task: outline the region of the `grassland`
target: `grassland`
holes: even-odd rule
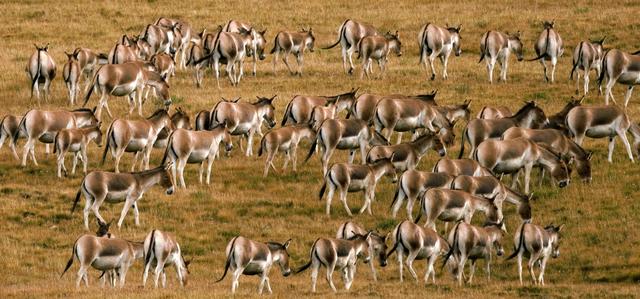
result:
[[[524,100],[537,100],[549,114],[559,110],[574,92],[576,84],[568,81],[573,47],[582,39],[607,37],[607,46],[631,51],[640,48],[638,37],[640,5],[637,1],[454,1],[447,3],[429,3],[425,1],[219,1],[213,2],[199,0],[186,2],[151,1],[134,5],[127,1],[88,3],[84,1],[47,2],[33,1],[4,1],[0,6],[2,12],[0,58],[0,99],[4,114],[21,114],[33,107],[24,70],[28,57],[34,50],[32,43],[48,43],[59,68],[53,87],[53,100],[45,108],[66,108],[66,91],[61,78],[64,53],[82,45],[106,52],[122,33],[139,33],[145,25],[163,16],[187,19],[198,32],[203,26],[210,30],[230,19],[248,20],[266,29],[270,49],[275,31],[312,26],[317,35],[317,47],[329,44],[336,39],[336,29],[346,17],[370,22],[383,30],[400,30],[405,56],[391,58],[385,79],[363,80],[343,74],[338,50],[319,51],[306,55],[305,75],[301,78],[287,76],[281,66],[278,76],[271,74],[271,57],[259,64],[257,77],[245,77],[239,88],[233,88],[225,81],[220,92],[208,72],[202,89],[195,89],[192,72],[179,72],[171,82],[171,93],[176,103],[192,113],[209,108],[221,98],[241,97],[245,100],[278,94],[277,115],[281,116],[287,101],[295,94],[331,95],[356,87],[366,92],[415,94],[437,89],[439,103],[458,103],[471,98],[474,114],[484,105],[506,105],[516,110]],[[309,247],[317,237],[332,236],[340,223],[348,219],[345,212],[335,205],[331,218],[326,217],[316,195],[320,185],[320,167],[317,157],[299,168],[299,173],[282,172],[262,179],[263,158],[245,158],[239,151],[215,163],[211,186],[197,185],[197,166],[189,166],[186,175],[188,188],[168,197],[158,188],[146,194],[141,203],[141,227],[135,227],[130,216],[122,229],[113,233],[128,239],[140,240],[153,228],[175,232],[187,257],[195,257],[188,288],[177,288],[174,273],[169,271],[169,287],[165,290],[141,289],[141,264],[131,268],[125,289],[99,289],[95,270],[91,275],[91,288],[74,289],[75,267],[60,280],[59,275],[70,254],[73,241],[84,232],[80,213],[69,215],[69,208],[83,175],[56,179],[54,157],[45,157],[42,145],[36,148],[41,166],[20,167],[5,147],[0,152],[0,297],[228,297],[231,282],[212,283],[222,273],[226,241],[239,234],[258,240],[292,241],[292,266],[298,267],[307,261]],[[629,164],[618,141],[612,165],[606,162],[606,142],[588,140],[585,147],[595,151],[593,182],[587,185],[575,180],[562,191],[548,185],[535,189],[534,223],[566,223],[559,259],[550,261],[546,275],[547,287],[518,286],[516,264],[501,260],[495,261],[490,283],[480,271],[473,286],[458,288],[446,274],[438,273],[436,286],[409,281],[400,285],[395,257],[381,273],[381,281],[373,284],[367,269],[361,266],[350,293],[341,290],[337,296],[408,297],[636,297],[640,279],[639,186],[640,170],[637,164]],[[484,65],[477,64],[480,34],[491,29],[522,31],[527,57],[533,57],[532,45],[545,19],[553,19],[566,44],[565,56],[560,59],[556,84],[544,84],[539,63],[511,61],[508,83],[488,85]],[[426,81],[426,72],[417,65],[417,31],[424,22],[462,24],[463,55],[450,60],[449,80]],[[398,221],[389,218],[388,208],[395,187],[387,180],[379,184],[373,216],[357,215],[352,219],[370,228],[388,232]],[[271,279],[275,297],[311,296],[308,272],[284,279],[274,268]],[[241,277],[239,296],[253,296],[257,287],[257,278]],[[110,220],[118,217],[122,205],[104,205],[101,213]],[[111,106],[116,115],[126,115],[126,102],[121,99],[111,99]],[[98,169],[97,160],[103,149],[90,146],[90,169]],[[637,92],[628,109],[635,120],[640,119]],[[508,228],[515,228],[519,222],[510,206],[506,211]],[[332,294],[324,280],[319,280],[319,297]],[[429,154],[418,168],[429,169],[437,158]],[[591,92],[587,104],[602,104],[603,98]],[[354,208],[362,203],[361,195],[351,195],[349,200]],[[160,163],[161,151],[153,152],[152,164]],[[622,98],[623,88],[615,87],[616,98]],[[340,153],[333,161],[344,161],[347,155]],[[418,263],[418,273],[424,273],[423,263]],[[340,288],[339,274],[333,278]],[[104,168],[112,169],[110,159]],[[122,165],[128,168],[129,156]]]

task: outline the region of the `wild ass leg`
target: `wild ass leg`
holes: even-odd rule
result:
[[[552,68],[551,73],[551,83],[554,83],[555,79],[555,73],[557,61],[558,58],[554,56],[555,57],[551,57],[551,64]]]
[[[280,51],[278,50],[277,49],[274,53],[273,66],[273,68],[272,66],[274,77],[277,73],[276,72],[276,65],[279,58],[279,55]]]
[[[627,90],[626,94],[625,95],[624,104],[625,110],[627,106],[633,91],[634,85],[630,85]]]
[[[418,277],[413,267],[413,263],[417,256],[419,252],[419,250],[415,250],[410,252],[409,253],[406,261],[406,265],[412,277],[417,281],[418,281]]]
[[[208,163],[207,168],[207,174],[206,181],[207,185],[210,185],[210,181],[212,165],[214,161],[215,154],[211,155],[207,158]]]
[[[303,58],[301,50],[296,56],[296,58],[298,65],[298,73],[297,71],[298,76],[302,76],[303,70],[303,64],[304,66]]]
[[[348,191],[346,186],[346,188],[340,187],[340,199],[349,217],[352,217],[352,214],[350,209],[347,203],[347,197]],[[348,184],[347,185],[348,187]]]
[[[520,284],[522,287],[523,283],[522,271],[522,267],[523,251],[519,252],[517,257],[518,269]]]
[[[282,59],[284,63],[289,71],[290,74],[293,75],[294,75],[294,72],[292,71],[288,61],[288,53],[286,53],[284,54]]]
[[[547,82],[549,82],[549,79],[547,75],[547,70],[545,58],[544,57],[539,60],[539,61],[542,66],[543,66],[543,70],[544,80]]]
[[[531,173],[533,167],[533,163],[527,163],[524,168],[525,168],[525,184],[524,189],[525,189],[524,193],[527,194],[529,194],[530,179]]]
[[[613,137],[609,137],[608,152],[608,162],[611,163],[612,163],[612,158],[613,152],[615,145],[615,136]]]
[[[140,196],[139,195],[133,196],[135,195],[128,195],[126,199],[123,208],[121,212],[120,218],[118,222],[118,228],[121,228],[123,222],[126,215],[128,211],[135,203]]]
[[[496,58],[490,56],[486,63],[489,80],[489,83],[493,83],[493,73],[496,61]]]
[[[548,259],[548,255],[545,255],[540,262],[540,267],[539,271],[540,271],[538,279],[539,284],[543,286],[544,286],[544,274],[546,266],[547,261]]]
[[[395,248],[397,249],[396,252],[398,261],[399,269],[400,282],[403,282],[403,256],[404,248]],[[397,237],[399,237],[398,235]]]
[[[442,57],[441,55],[441,59],[443,66],[443,79],[448,79],[448,74],[447,69],[448,61],[450,54],[450,53],[443,55]]]
[[[432,52],[428,59],[429,60],[429,64],[431,71],[431,75],[430,79],[433,80],[435,80],[436,75],[434,63],[435,63],[435,52]]]
[[[627,138],[626,133],[625,131],[621,129],[616,129],[617,133],[620,137],[626,149],[629,158],[633,163],[634,161],[634,159],[630,144]]]

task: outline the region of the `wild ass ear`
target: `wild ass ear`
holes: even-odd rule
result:
[[[277,95],[275,95],[268,100],[271,102],[273,102],[277,97]]]
[[[564,227],[566,225],[562,224],[557,227],[555,229],[556,232],[560,232]]]
[[[582,103],[585,97],[584,94],[578,101],[579,104],[583,104]]]
[[[461,24],[459,24],[456,29],[456,30],[459,34],[461,30]]]
[[[466,108],[468,108],[470,105],[472,101],[471,99],[466,99],[463,104],[462,106]]]
[[[35,44],[33,44],[36,49],[39,50],[40,50],[40,46],[39,48],[38,45],[34,43]]]
[[[173,161],[168,162],[167,164],[165,164],[164,168],[165,170],[169,170],[173,165]]]
[[[95,114],[97,107],[98,106],[93,106],[95,107],[91,110],[93,114]]]
[[[47,52],[49,47],[49,43],[47,43],[43,49],[46,53]]]
[[[287,249],[288,249],[289,246],[292,240],[293,239],[288,239],[283,245],[284,248]]]
[[[593,156],[593,151],[592,153],[591,151],[587,153],[586,158],[589,162],[591,160]]]
[[[599,42],[599,44],[603,45],[605,40],[607,36],[604,36]]]

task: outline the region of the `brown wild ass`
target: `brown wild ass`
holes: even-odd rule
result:
[[[446,28],[430,23],[428,23],[421,28],[418,37],[418,44],[420,48],[420,59],[419,63],[424,65],[426,70],[428,62],[431,70],[431,80],[434,80],[436,75],[434,63],[436,58],[439,58],[443,66],[443,80],[448,78],[447,68],[448,60],[453,50],[455,56],[460,56],[462,51],[460,45],[461,39],[460,34],[461,26],[453,27],[446,26]]]
[[[25,70],[31,82],[31,98],[33,98],[34,91],[39,104],[40,106],[40,91],[42,90],[45,101],[49,101],[50,85],[56,75],[56,64],[52,57],[48,52],[49,44],[43,47],[39,47],[34,44],[36,52],[31,55]]]
[[[370,249],[369,253],[370,255],[369,259],[371,262],[369,263],[372,273],[374,281],[377,281],[377,275],[373,261],[376,256],[381,267],[386,267],[387,263],[387,258],[386,254],[387,248],[386,241],[388,237],[380,235],[372,231],[371,236],[368,240]],[[341,224],[336,233],[336,239],[348,240],[358,235],[365,235],[369,232],[359,225],[350,221],[344,222],[346,223]]]

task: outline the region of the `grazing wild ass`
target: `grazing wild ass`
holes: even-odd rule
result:
[[[598,77],[601,72],[603,56],[604,56],[603,44],[606,37],[600,40],[592,41],[581,41],[574,50],[573,55],[573,66],[571,72],[570,78],[572,81],[574,72],[577,70],[576,88],[576,95],[579,91],[580,71],[582,70],[583,74],[584,88],[584,95],[587,95],[589,88],[589,73],[594,68]],[[602,93],[601,87],[598,92]]]
[[[409,220],[413,220],[413,207],[415,202],[426,190],[434,188],[448,188],[454,180],[454,176],[444,173],[426,172],[414,170],[408,170],[403,173],[399,179],[398,184],[392,204],[392,216],[395,220],[398,211],[402,205],[404,198],[407,197],[407,204],[406,208],[407,212],[407,217]]]
[[[363,37],[357,45],[358,53],[357,59],[362,58],[362,70],[360,78],[363,79],[365,74],[369,79],[373,69],[372,61],[376,60],[380,68],[381,76],[384,76],[389,55],[392,50],[395,55],[399,57],[402,55],[401,42],[397,30],[395,34],[388,32],[383,36],[377,35]]]
[[[261,294],[266,283],[267,290],[271,295],[272,291],[268,276],[272,266],[275,264],[279,267],[283,276],[288,277],[292,272],[289,265],[289,256],[288,249],[291,239],[282,244],[275,242],[257,242],[241,236],[233,238],[228,244],[225,250],[227,258],[226,259],[224,272],[221,278],[216,281],[216,283],[222,281],[229,269],[232,271],[232,294],[235,293],[239,285],[239,278],[241,274],[250,275],[260,275],[260,284],[257,293]]]
[[[29,77],[31,86],[31,98],[33,98],[34,91],[39,104],[40,106],[40,91],[42,90],[45,101],[49,101],[50,85],[56,75],[56,65],[52,57],[48,52],[49,44],[43,47],[39,47],[34,44],[36,51],[30,57],[25,71]]]
[[[66,52],[64,53],[68,56],[68,60],[63,67],[63,79],[68,90],[69,104],[71,106],[75,105],[80,88],[80,80],[83,71],[78,60],[76,52],[70,54]]]
[[[359,89],[353,88],[348,92],[332,96],[311,96],[297,95],[293,97],[287,106],[280,126],[285,126],[289,122],[296,124],[301,124],[308,123],[311,119],[311,114],[315,106],[325,106],[332,105],[336,107],[336,114],[341,112],[341,111],[349,109],[355,100],[355,95]]]
[[[94,141],[99,147],[102,146],[102,136],[101,125],[100,121],[97,125],[81,128],[72,128],[59,130],[54,139],[54,154],[57,154],[57,176],[62,178],[62,170],[67,176],[67,170],[64,164],[64,160],[67,153],[70,152],[73,154],[72,174],[75,174],[78,157],[83,162],[83,174],[87,173],[88,158],[87,153],[87,148],[90,142]]]
[[[181,286],[186,286],[189,272],[188,267],[191,261],[186,261],[183,256],[180,246],[176,240],[174,235],[166,232],[154,229],[145,237],[143,245],[144,261],[143,286],[147,285],[146,284],[149,269],[155,264],[154,272],[155,276],[154,284],[156,288],[158,285],[158,279],[162,274],[162,288],[166,287],[166,277],[165,268],[172,265],[175,267],[178,278],[180,282]]]
[[[505,131],[511,127],[540,128],[549,122],[544,112],[534,101],[524,103],[526,104],[513,116],[497,119],[472,119],[467,125],[461,137],[461,149],[458,158],[462,158],[464,154],[465,144],[465,136],[471,147],[469,157],[471,158],[474,153],[476,148],[484,141],[490,139],[499,139]]]
[[[423,282],[427,283],[430,276],[432,277],[432,281],[435,285],[435,270],[434,266],[438,257],[445,254],[449,251],[449,245],[447,241],[439,235],[436,231],[429,228],[424,228],[409,221],[402,221],[395,227],[391,238],[393,245],[387,256],[387,258],[394,252],[396,252],[399,268],[401,283],[403,280],[403,256],[407,254],[406,265],[413,278],[418,282],[418,277],[413,267],[414,260],[427,260],[427,266]]]
[[[327,173],[330,159],[336,149],[349,150],[349,164],[354,161],[356,151],[360,148],[361,156],[361,163],[365,165],[366,159],[366,153],[369,146],[384,145],[389,145],[388,141],[381,135],[370,128],[365,121],[354,119],[327,119],[320,125],[305,161],[306,162],[311,158],[317,147],[322,154],[321,158],[323,175]]]
[[[139,219],[138,202],[147,190],[153,186],[159,184],[166,189],[166,194],[170,195],[173,194],[175,187],[169,169],[172,165],[162,165],[152,169],[140,172],[124,173],[117,173],[101,171],[93,171],[85,176],[76,195],[71,211],[72,214],[79,201],[81,194],[85,197],[86,202],[83,214],[85,229],[89,229],[88,223],[89,213],[91,209],[100,222],[106,223],[104,219],[99,213],[99,209],[103,202],[116,203],[125,202],[118,224],[119,229],[120,228],[130,207],[133,207],[134,211],[135,225],[139,226]]]
[[[199,183],[203,184],[203,176],[205,161],[207,165],[206,184],[210,185],[211,169],[214,161],[219,151],[220,143],[224,143],[226,152],[232,151],[232,145],[229,132],[224,123],[211,130],[194,131],[183,129],[177,129],[170,135],[163,159],[161,164],[171,163],[172,174],[175,180],[174,184],[177,185],[177,181],[180,180],[180,185],[186,189],[184,178],[184,169],[187,163],[199,163]]]
[[[501,256],[505,253],[502,244],[503,231],[500,223],[489,223],[484,225],[484,227],[479,227],[463,222],[459,222],[449,235],[448,241],[451,246],[449,251],[445,256],[443,265],[447,263],[452,256],[457,263],[452,272],[457,276],[458,283],[461,287],[465,263],[467,260],[471,260],[471,264],[469,276],[467,283],[471,285],[474,274],[476,261],[479,259],[484,259],[486,264],[487,280],[490,281],[490,268],[492,257],[492,251],[495,250],[497,256]]]
[[[266,160],[263,175],[265,178],[268,174],[270,166],[276,171],[273,161],[278,152],[285,152],[285,160],[283,168],[283,172],[285,170],[290,160],[293,166],[293,171],[297,172],[297,149],[301,140],[306,139],[311,139],[315,137],[315,132],[311,126],[307,124],[303,124],[301,125],[291,125],[271,130],[264,135],[261,140],[258,152],[258,156],[262,156],[263,152],[266,154]]]
[[[413,141],[396,145],[382,146],[375,146],[370,149],[367,155],[367,162],[369,163],[384,158],[395,157],[392,161],[397,171],[401,173],[405,171],[415,169],[424,155],[431,149],[442,157],[446,155],[446,149],[436,134],[428,132]]]
[[[386,241],[388,237],[380,235],[375,232],[372,232],[370,238],[368,239],[370,251],[369,252],[369,259],[371,262],[369,263],[372,273],[374,281],[377,281],[377,275],[373,261],[376,256],[381,267],[386,267],[387,263],[387,257],[386,253],[387,249]],[[350,221],[341,224],[336,233],[336,239],[348,240],[358,235],[365,235],[369,232],[359,225]]]
[[[354,68],[352,57],[354,52],[358,51],[357,47],[361,39],[367,36],[375,36],[381,34],[371,25],[355,21],[347,18],[342,24],[338,30],[338,40],[333,44],[323,48],[324,49],[330,49],[340,44],[342,48],[342,54],[343,68],[349,75],[353,74]],[[349,61],[349,68],[347,68],[347,57]]]
[[[315,36],[311,27],[307,30],[303,28],[300,32],[286,31],[281,31],[277,33],[274,39],[274,45],[269,54],[275,54],[273,61],[273,73],[276,74],[276,65],[278,61],[280,53],[283,53],[282,61],[284,62],[291,75],[297,75],[302,76],[303,62],[303,57],[305,50],[314,53]],[[299,69],[293,72],[288,62],[288,55],[293,54],[296,58]]]
[[[482,37],[480,45],[480,58],[479,63],[486,58],[487,69],[490,83],[493,83],[493,72],[496,62],[500,63],[501,69],[499,79],[506,83],[507,77],[507,72],[510,53],[515,52],[518,61],[523,61],[523,46],[520,37],[520,31],[514,34],[504,33],[496,31],[488,31]]]
[[[599,88],[600,88],[605,77],[607,81],[605,92],[605,104],[609,105],[609,96],[613,102],[616,103],[611,90],[616,83],[628,85],[624,100],[624,107],[626,108],[631,96],[634,86],[639,83],[640,69],[640,51],[636,52],[632,54],[626,53],[617,49],[613,49],[607,51],[604,55],[602,65],[602,69],[598,81]]]
[[[547,74],[546,58],[550,60],[552,69],[551,72],[551,83],[553,83],[555,79],[555,71],[558,58],[562,56],[564,51],[563,45],[563,41],[559,34],[554,29],[555,21],[552,20],[551,22],[547,21],[542,22],[544,29],[536,41],[534,47],[537,57],[529,61],[539,60],[543,67],[545,81],[549,82],[549,78]]]
[[[425,70],[427,67],[427,62],[431,70],[431,75],[430,79],[434,80],[436,75],[434,63],[436,58],[439,58],[443,66],[443,79],[447,79],[448,77],[447,69],[448,61],[452,51],[454,51],[455,56],[460,56],[462,51],[460,45],[461,39],[460,34],[461,26],[453,27],[446,26],[446,28],[429,23],[421,28],[418,37],[418,44],[420,48],[420,59],[419,64],[424,64]]]
[[[267,30],[259,31],[255,30],[253,26],[243,22],[232,20],[230,20],[222,29],[223,32],[241,33],[244,31],[249,32],[251,37],[250,43],[247,47],[249,51],[247,53],[247,57],[253,57],[253,69],[252,73],[255,78],[256,74],[257,60],[265,60],[264,49],[266,45],[266,40],[264,36]]]
[[[39,141],[46,144],[46,152],[49,152],[48,144],[53,143],[56,135],[61,129],[80,128],[90,126],[97,124],[98,120],[94,114],[95,108],[93,110],[83,108],[75,110],[66,111],[29,110],[20,121],[18,128],[14,133],[12,142],[15,145],[19,136],[25,136],[27,140],[24,146],[24,149],[21,166],[26,166],[27,158],[30,153],[32,160],[36,166],[38,165],[35,156],[35,142]]]
[[[608,162],[612,162],[612,158],[616,136],[620,137],[626,149],[629,158],[633,163],[634,159],[631,147],[626,135],[627,130],[631,132],[637,143],[640,141],[640,132],[637,131],[638,127],[633,124],[624,110],[615,105],[607,106],[583,106],[574,108],[567,114],[566,121],[567,127],[573,138],[576,143],[581,147],[585,137],[596,138],[609,138]]]
[[[569,184],[570,180],[570,171],[565,160],[567,158],[556,153],[550,148],[545,145],[537,143],[521,136],[520,138],[505,140],[487,140],[480,144],[474,154],[474,159],[481,165],[489,169],[495,174],[512,174],[512,189],[516,186],[518,173],[523,169],[525,174],[524,193],[528,194],[529,190],[531,171],[534,166],[540,166],[550,173],[553,179],[557,181],[558,187],[563,188]]]
[[[320,267],[326,267],[327,270],[326,275],[327,282],[335,294],[337,291],[332,279],[334,271],[342,272],[345,288],[348,292],[353,282],[358,258],[363,258],[365,263],[371,262],[371,253],[370,240],[372,236],[372,231],[364,235],[355,234],[351,238],[346,240],[340,239],[318,238],[313,244],[310,253],[310,261],[295,272],[299,273],[306,270],[311,267],[312,292],[316,293],[316,288],[317,278]]]
[[[384,176],[392,176],[394,183],[397,179],[396,172],[392,162],[393,154],[390,158],[385,158],[363,165],[358,165],[347,163],[339,163],[333,164],[326,174],[325,172],[323,184],[320,190],[318,198],[321,200],[327,188],[329,189],[326,201],[326,214],[330,215],[331,202],[336,189],[340,194],[340,199],[348,215],[353,216],[347,202],[347,193],[363,191],[365,199],[364,204],[358,213],[364,213],[365,209],[371,215],[371,204],[375,199],[375,191],[378,181]]]
[[[544,286],[544,274],[549,257],[558,258],[560,253],[559,247],[560,239],[560,232],[565,225],[556,226],[550,225],[546,227],[524,222],[521,225],[514,237],[514,253],[507,257],[508,260],[518,256],[518,269],[520,285],[523,285],[522,268],[522,260],[524,255],[528,253],[529,257],[528,268],[532,278],[534,285],[539,284]],[[534,268],[537,263],[540,270],[538,279],[534,273]]]
[[[120,160],[125,152],[135,153],[130,171],[134,171],[140,152],[143,156],[140,165],[141,170],[149,169],[149,165],[150,155],[157,137],[162,129],[167,128],[171,131],[175,128],[167,111],[163,109],[159,109],[146,119],[138,120],[117,119],[112,122],[106,134],[106,144],[102,158],[102,164],[104,164],[108,152],[110,151],[111,155],[114,159],[115,168],[115,172],[120,173],[119,168]]]

